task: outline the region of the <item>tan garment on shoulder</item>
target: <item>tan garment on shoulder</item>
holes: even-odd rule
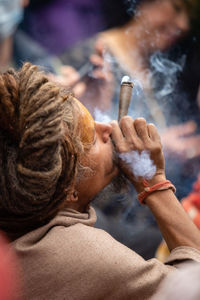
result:
[[[96,221],[96,215],[94,209],[90,208],[88,212],[83,214],[69,209],[61,212],[48,224],[33,231],[25,235],[13,242],[13,245],[20,259],[23,270],[22,279],[25,284],[25,293],[24,298],[28,300],[36,299],[41,300],[45,299],[93,300],[101,299],[104,300],[149,299],[157,290],[158,285],[166,275],[187,260],[192,260],[200,262],[200,251],[189,247],[180,247],[173,250],[168,259],[168,266],[155,259],[147,261],[130,249],[118,242],[103,230],[92,227]]]

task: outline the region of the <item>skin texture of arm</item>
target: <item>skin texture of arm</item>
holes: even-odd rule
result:
[[[181,205],[172,191],[173,190],[166,190],[162,191],[156,191],[149,195],[145,200],[145,204],[149,207],[156,219],[162,233],[170,250],[180,246],[188,246],[200,250],[200,235],[199,231],[185,212]],[[140,152],[146,150],[150,153],[150,157],[156,167],[156,171],[153,177],[148,182],[150,187],[162,181],[166,180],[165,173],[165,165],[161,142],[160,141],[160,137],[156,128],[153,124],[147,124],[145,120],[141,118],[134,120],[126,115],[121,121],[119,125],[115,121],[111,123],[113,128],[112,137],[118,153],[127,153],[131,151],[136,151]],[[138,193],[144,191],[143,178],[136,178],[134,174],[130,170],[130,166],[122,161],[120,163],[120,167],[122,171],[132,183]]]
[[[167,244],[169,249],[171,250],[179,246],[189,246],[200,250],[200,233],[197,227],[193,223],[188,216],[174,194],[171,190],[167,190],[163,191],[158,191],[151,194],[146,198],[146,203],[151,210],[156,219],[165,240]]]

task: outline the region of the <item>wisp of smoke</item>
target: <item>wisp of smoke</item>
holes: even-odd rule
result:
[[[130,168],[132,172],[136,178],[141,177],[148,180],[152,178],[155,174],[156,170],[156,167],[153,162],[150,158],[150,156],[149,152],[145,150],[140,153],[139,152],[134,150],[135,151],[133,151],[126,153],[120,153],[119,155],[120,159],[124,161]]]
[[[106,114],[101,112],[98,108],[95,108],[94,113],[94,117],[95,121],[99,122],[108,123],[111,121],[111,118],[107,115]]]
[[[173,93],[175,89],[177,82],[177,78],[178,74],[182,71],[184,66],[186,57],[183,54],[177,62],[175,62],[171,60],[164,54],[158,51],[158,52],[154,53],[150,58],[150,62],[152,69],[153,67],[152,76],[159,73],[159,85],[157,81],[157,88],[159,89],[154,92],[157,94],[158,99],[164,97]]]

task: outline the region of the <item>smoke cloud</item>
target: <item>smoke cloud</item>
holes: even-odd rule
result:
[[[183,68],[185,64],[186,56],[182,55],[176,62],[169,59],[166,54],[159,52],[155,52],[150,58],[150,64],[152,68],[152,77],[158,76],[157,77],[157,81],[155,84],[155,92],[158,99],[168,96],[173,93],[177,84],[177,78],[179,73],[183,71]]]
[[[132,151],[127,153],[123,153],[119,154],[120,159],[124,161],[130,168],[130,169],[136,178],[141,177],[148,180],[152,178],[155,175],[156,171],[156,167],[153,162],[150,158],[150,155],[148,151],[145,150],[140,153],[137,151]]]

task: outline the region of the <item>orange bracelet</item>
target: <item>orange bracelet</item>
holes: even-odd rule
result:
[[[141,204],[144,204],[144,201],[148,195],[156,191],[160,191],[170,189],[175,193],[176,191],[176,189],[174,185],[168,180],[163,181],[156,184],[152,186],[149,186],[149,184],[147,180],[143,180],[144,190],[144,191],[139,194],[138,195],[138,199]]]

